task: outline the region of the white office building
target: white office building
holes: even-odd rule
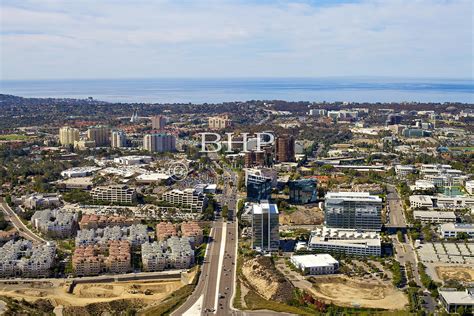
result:
[[[445,238],[456,238],[461,234],[466,234],[470,240],[474,238],[474,224],[460,223],[445,223],[441,225],[440,226],[440,232],[442,237]]]
[[[376,232],[359,231],[351,229],[341,229],[329,228],[324,226],[311,232],[311,235],[308,244],[308,249],[322,252],[337,253],[342,253],[347,255],[364,256],[381,256],[381,242],[380,235]]]
[[[328,254],[318,254],[316,255],[312,254],[310,255],[295,255],[291,256],[290,260],[293,265],[300,270],[303,274],[308,275],[314,275],[333,274],[338,270],[339,266],[339,262],[330,255]]]
[[[267,201],[263,200],[260,203],[252,204],[252,245],[255,250],[262,252],[278,251],[279,247],[279,216],[278,209],[276,204],[271,204]]]
[[[446,223],[450,222],[452,223],[456,222],[456,216],[454,212],[448,211],[420,211],[414,210],[413,213],[414,219],[417,220],[421,221],[423,223]]]

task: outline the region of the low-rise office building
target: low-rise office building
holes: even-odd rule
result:
[[[448,313],[457,313],[458,309],[462,307],[467,315],[471,315],[474,310],[474,288],[469,288],[462,291],[458,291],[454,289],[443,289],[439,290],[439,299],[441,303]]]
[[[456,216],[454,212],[446,211],[420,211],[414,210],[413,213],[414,219],[417,220],[421,221],[423,223],[445,223],[452,222],[452,223],[456,222]]]
[[[110,185],[106,186],[102,186],[96,187],[91,190],[91,195],[94,200],[99,201],[107,201],[117,203],[126,203],[131,204],[136,201],[136,192],[134,188],[131,188],[125,185]]]
[[[290,260],[293,265],[306,275],[312,275],[333,274],[338,270],[339,266],[339,262],[330,255],[328,254],[318,254],[316,255],[295,255],[291,256]]]
[[[452,223],[445,223],[441,225],[440,226],[440,232],[442,237],[445,238],[457,238],[463,235],[470,239],[474,239],[474,224],[460,223],[456,223],[450,222]]]
[[[162,196],[162,200],[174,205],[180,205],[180,209],[194,212],[202,212],[207,205],[207,197],[203,194],[194,189],[188,188],[183,190],[175,189],[165,192]]]
[[[308,249],[332,253],[342,253],[347,255],[364,256],[381,256],[381,240],[380,235],[376,232],[363,232],[351,229],[341,229],[329,228],[325,226],[316,230],[312,231],[308,244]]]
[[[36,194],[26,195],[14,200],[14,203],[18,204],[22,204],[26,209],[51,208],[59,207],[62,203],[61,198],[58,194],[53,193],[47,194],[40,194],[34,193]]]

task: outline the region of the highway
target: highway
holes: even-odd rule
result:
[[[35,243],[46,243],[47,241],[34,233],[23,223],[15,212],[11,209],[9,205],[2,200],[0,203],[0,209],[5,213],[6,217],[13,225],[19,232],[20,236],[24,237],[26,239],[30,240]]]

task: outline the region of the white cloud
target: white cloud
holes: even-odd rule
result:
[[[88,1],[33,0],[18,2],[4,0],[2,5],[1,40],[2,79],[39,78],[193,76],[308,76],[359,75],[467,77],[472,75],[472,5],[470,0],[451,1],[431,0],[422,1],[406,0],[366,1],[318,7],[304,3],[216,1],[190,2],[138,0],[134,1]],[[51,68],[52,59],[56,67]]]

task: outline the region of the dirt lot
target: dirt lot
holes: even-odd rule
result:
[[[85,306],[89,304],[105,302],[110,302],[116,300],[139,300],[146,304],[162,300],[169,294],[174,291],[183,286],[182,281],[167,281],[159,282],[155,281],[141,282],[132,281],[134,282],[126,282],[87,284],[80,284],[76,286],[73,294],[66,293],[67,285],[63,283],[56,287],[52,287],[48,285],[42,287],[38,286],[34,288],[28,285],[6,285],[2,284],[0,287],[0,296],[14,297],[16,299],[24,299],[31,302],[41,298],[50,300],[54,306],[62,305],[65,306]],[[146,290],[148,295],[144,294]]]
[[[455,280],[463,282],[474,282],[474,268],[469,267],[453,266],[439,266],[435,268],[438,277],[444,281],[451,280]]]
[[[310,225],[308,224],[316,225],[320,225],[324,220],[324,216],[322,211],[317,207],[308,208],[303,206],[298,206],[298,209],[290,214],[286,214],[282,213],[279,218],[280,222],[280,225],[291,225],[289,224],[298,225]]]
[[[357,279],[336,275],[338,276],[329,276],[315,277],[311,279],[316,293],[318,297],[332,302],[337,305],[344,306],[358,306],[368,308],[378,308],[392,310],[403,310],[408,302],[407,298],[404,293],[398,290],[389,284],[380,282]]]
[[[273,265],[270,258],[266,257],[259,257],[245,262],[242,267],[242,272],[248,283],[255,291],[267,300],[272,300],[281,302],[285,302],[292,298],[293,294],[293,287],[289,281],[285,279]]]

